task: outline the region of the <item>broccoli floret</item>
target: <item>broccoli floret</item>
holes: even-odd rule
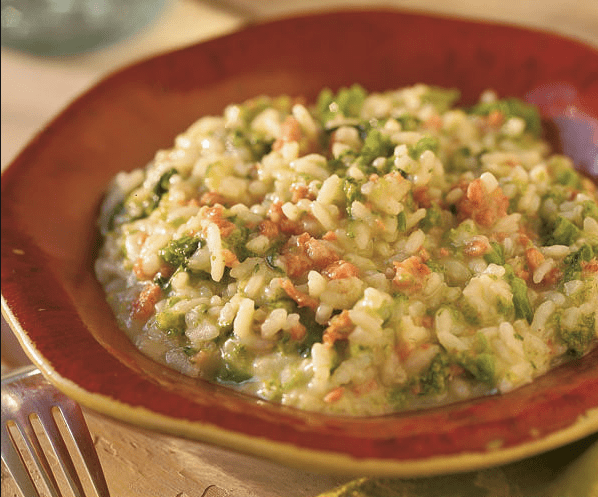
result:
[[[387,398],[390,405],[394,406],[395,410],[399,410],[405,407],[407,402],[408,397],[406,391],[406,389],[402,386],[392,388],[389,392]]]
[[[576,241],[580,234],[580,230],[575,224],[563,217],[559,216],[556,221],[555,228],[553,234],[553,240],[555,244],[568,245],[572,245]]]

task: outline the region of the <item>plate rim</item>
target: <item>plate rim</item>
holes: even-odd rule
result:
[[[73,381],[60,375],[44,357],[13,314],[2,292],[2,312],[29,357],[57,387],[84,405],[109,416],[162,432],[208,442],[280,462],[301,467],[313,467],[314,463],[327,471],[391,476],[427,476],[452,471],[461,471],[486,467],[530,456],[581,438],[598,430],[598,408],[591,408],[573,424],[563,429],[555,431],[537,440],[521,443],[515,446],[481,453],[464,453],[420,458],[413,460],[397,460],[369,458],[356,458],[337,452],[328,452],[241,433],[195,421],[190,421],[164,415],[142,407],[132,406],[112,398],[83,389]],[[72,102],[53,119],[28,143],[5,169],[2,174],[4,180],[5,174],[36,141],[82,99],[116,75],[128,69],[160,57],[164,57],[201,45],[212,43],[258,26],[302,18],[307,18],[342,12],[392,12],[468,23],[508,27],[519,30],[540,32],[593,48],[579,40],[569,38],[557,33],[509,24],[467,19],[394,9],[356,9],[336,10],[274,19],[256,23],[216,38],[147,58],[119,69],[105,76]],[[113,414],[120,411],[119,417]]]

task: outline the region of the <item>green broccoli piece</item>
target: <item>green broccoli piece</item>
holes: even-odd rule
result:
[[[169,310],[165,310],[156,315],[156,323],[159,328],[164,331],[170,336],[180,336],[184,335],[186,327],[185,322],[185,314],[174,312]]]
[[[506,272],[505,277],[511,287],[513,295],[513,303],[515,310],[515,316],[520,319],[525,318],[530,323],[532,322],[534,314],[529,301],[527,293],[528,289],[526,282],[514,274],[513,268],[509,265],[505,265]]]
[[[165,247],[159,250],[159,255],[168,263],[176,267],[185,265],[188,259],[197,249],[200,244],[200,239],[189,236],[184,236],[178,239],[173,240]]]
[[[580,176],[574,168],[569,158],[559,155],[555,155],[550,158],[547,165],[549,171],[551,172],[557,183],[576,189],[580,189],[582,185]]]
[[[230,137],[232,145],[236,148],[244,147],[250,150],[254,160],[259,161],[267,154],[271,152],[274,141],[273,139],[268,139],[262,134],[237,128],[232,131],[231,139]]]
[[[317,108],[322,121],[324,123],[329,120],[340,114],[346,117],[359,117],[360,112],[367,93],[360,85],[355,84],[349,88],[341,88],[336,95],[328,88],[321,91],[317,99]]]
[[[438,226],[442,224],[442,210],[437,204],[433,204],[430,208],[427,209],[425,217],[421,220],[419,224],[422,229],[427,233],[432,227]]]
[[[417,129],[421,123],[420,119],[413,115],[407,113],[395,118],[401,125],[402,131],[413,131]]]
[[[240,262],[242,262],[248,257],[252,255],[251,251],[246,248],[246,244],[249,236],[249,229],[243,226],[236,225],[235,229],[222,241],[224,247],[229,249],[234,252]]]
[[[252,378],[251,374],[247,372],[237,368],[229,362],[224,362],[216,374],[218,380],[224,383],[231,383],[240,384],[245,382]]]
[[[481,323],[481,319],[480,314],[476,308],[465,300],[460,302],[460,306],[461,312],[466,322],[474,326],[479,326]]]
[[[492,354],[484,352],[473,356],[463,354],[459,354],[456,358],[456,363],[468,372],[477,380],[492,386],[495,382],[495,360]]]
[[[546,239],[548,245],[565,245],[570,246],[576,241],[580,233],[580,229],[567,219],[561,216],[558,216],[555,221],[552,228],[552,232]]]
[[[158,206],[162,197],[170,188],[169,182],[171,177],[179,173],[175,168],[171,168],[162,175],[147,196],[139,197],[136,189],[132,191],[124,202],[119,202],[115,207],[111,213],[108,220],[108,229],[113,230],[116,226],[142,219],[150,215]]]
[[[494,111],[500,111],[507,119],[513,117],[521,117],[526,123],[526,130],[536,137],[539,137],[542,132],[542,127],[540,115],[536,107],[521,100],[513,97],[505,99],[497,100],[493,102],[480,102],[470,109],[470,113],[480,115],[487,115]]]
[[[595,338],[595,318],[594,314],[587,314],[582,316],[578,324],[578,327],[572,330],[563,328],[560,324],[560,318],[558,325],[558,337],[567,345],[569,353],[575,356],[582,356],[594,340]]]
[[[179,173],[175,168],[171,168],[163,174],[153,188],[151,196],[145,209],[145,215],[148,216],[158,205],[161,199],[165,193],[169,190],[170,186],[169,182],[171,177]]]
[[[454,105],[461,97],[461,92],[457,89],[450,89],[431,86],[433,87],[429,87],[428,91],[422,95],[421,100],[424,103],[431,103],[439,113],[444,113]]]
[[[221,353],[222,361],[220,367],[216,373],[216,379],[224,383],[242,383],[252,378],[251,367],[253,356],[244,345],[229,341],[223,348]]]
[[[484,260],[489,264],[493,263],[499,265],[505,265],[504,249],[502,245],[496,242],[490,242],[492,250],[483,256]]]
[[[587,200],[582,203],[582,218],[590,217],[598,221],[598,205],[595,201]]]
[[[444,393],[447,389],[448,385],[450,361],[447,353],[439,352],[434,358],[424,373],[420,376],[418,381],[420,389],[418,395],[439,394]]]
[[[359,160],[362,165],[369,166],[377,157],[388,157],[394,153],[394,146],[390,138],[382,133],[377,129],[374,128],[370,130],[365,138],[363,146],[361,150]]]
[[[399,232],[404,232],[406,229],[406,216],[405,211],[401,211],[397,216],[397,228]]]
[[[594,256],[594,252],[591,246],[585,243],[579,250],[566,256],[563,261],[564,267],[564,282],[579,279],[581,275],[581,261],[589,262]]]
[[[439,146],[439,142],[437,138],[430,136],[423,136],[414,146],[410,147],[409,154],[411,158],[415,160],[419,158],[425,150],[431,150],[432,152],[437,153]]]
[[[351,216],[351,206],[354,201],[360,201],[363,197],[361,190],[361,183],[355,179],[351,177],[345,177],[343,181],[343,190],[345,195],[345,199],[346,209],[347,215]]]

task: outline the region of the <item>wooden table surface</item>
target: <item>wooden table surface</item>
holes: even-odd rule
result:
[[[381,2],[357,1],[280,0],[264,1],[250,0],[171,0],[158,20],[138,35],[112,47],[84,55],[43,59],[1,49],[1,164],[3,169],[40,129],[69,102],[108,73],[147,56],[215,37],[237,29],[250,19],[261,19],[318,9],[345,6],[381,5],[505,22],[549,30],[575,38],[598,47],[598,0],[579,0],[575,3],[562,0],[527,1],[517,0],[492,0],[476,2],[469,0],[400,0]],[[129,427],[86,411],[86,415],[113,495],[119,497],[157,497],[288,496],[313,496],[337,486],[349,478],[307,473],[225,450]],[[26,361],[4,320],[2,326],[3,370]],[[2,468],[2,495],[16,495],[13,485]]]

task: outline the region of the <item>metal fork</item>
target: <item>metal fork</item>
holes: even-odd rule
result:
[[[60,468],[62,486],[68,485],[74,497],[85,497],[85,492],[81,481],[87,481],[87,488],[93,488],[98,497],[109,497],[109,493],[102,469],[89,431],[80,408],[76,403],[52,386],[35,367],[26,367],[14,371],[2,377],[1,385],[2,391],[1,418],[2,422],[1,455],[2,460],[19,489],[25,497],[42,496],[40,480],[46,488],[46,493],[53,497],[61,497],[61,488],[56,479],[60,474],[53,471],[50,462],[55,460],[54,466]],[[75,468],[74,460],[56,421],[55,415],[63,417],[63,429],[72,439],[69,443],[87,471],[86,479],[82,480]],[[43,428],[43,432],[32,423],[36,417]],[[41,445],[42,438],[46,439],[44,443],[46,450]],[[52,448],[54,455],[49,451],[48,447]]]

